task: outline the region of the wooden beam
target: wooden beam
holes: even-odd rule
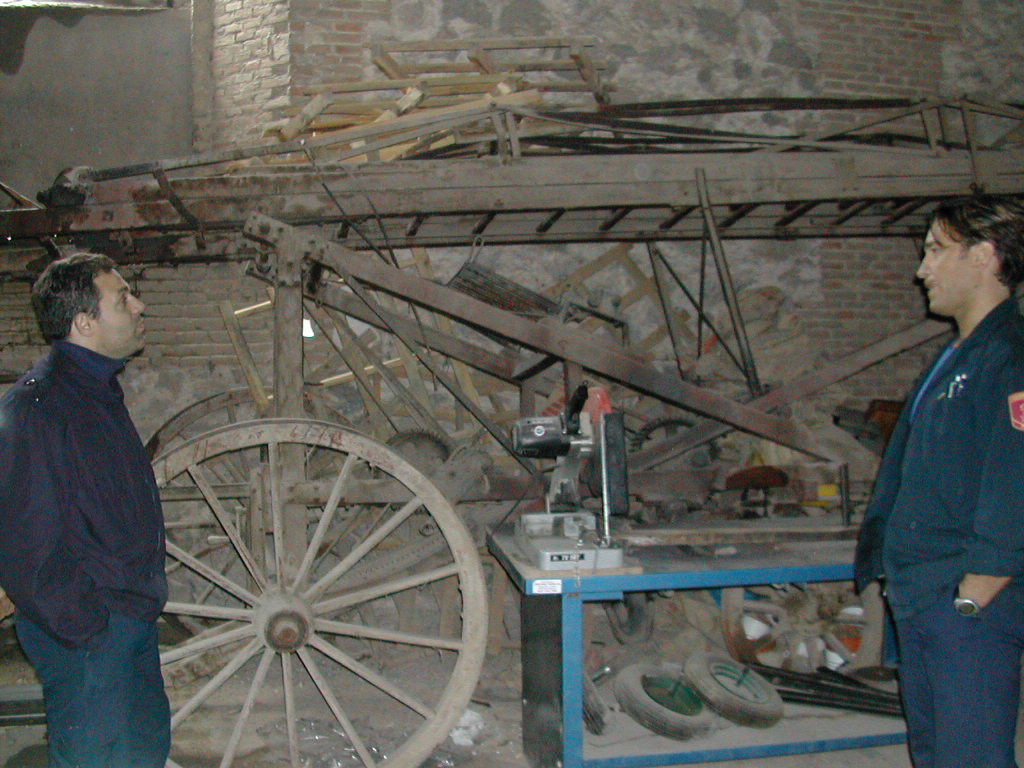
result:
[[[472,327],[497,334],[537,351],[548,353],[672,404],[724,422],[740,429],[819,457],[832,458],[828,449],[820,445],[809,431],[792,421],[770,415],[674,377],[660,374],[645,360],[606,340],[596,340],[567,328],[541,324],[502,310],[441,285],[417,277],[338,245],[313,237],[307,237],[307,256],[319,261],[340,274],[353,276],[361,282],[384,290],[411,302],[449,315]],[[243,229],[247,237],[272,245],[289,237],[292,228],[261,214],[252,214]]]

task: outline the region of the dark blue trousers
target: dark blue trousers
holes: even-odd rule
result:
[[[1015,768],[1014,745],[1020,690],[1021,656],[1024,645],[1024,602],[1015,595],[1001,593],[976,617],[963,617],[952,608],[953,593],[922,613],[896,622],[900,649],[900,685],[908,727],[908,745],[915,768]]]
[[[23,616],[16,618],[16,630],[21,646],[38,673],[42,684],[46,710],[50,768],[163,768],[170,750],[169,706],[160,671],[156,628],[154,624],[111,613],[108,629],[88,648],[69,649],[61,645]]]

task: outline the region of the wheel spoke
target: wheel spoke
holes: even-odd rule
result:
[[[325,655],[353,672],[363,679],[422,716],[429,719],[435,715],[434,711],[425,704],[403,690],[386,678],[324,640],[314,636],[309,644]]]
[[[216,583],[210,582],[204,588],[193,600],[194,603],[204,604],[217,587]],[[226,577],[227,571],[231,568],[232,562],[229,553],[225,562],[219,570],[214,569],[218,573]],[[222,552],[230,553],[230,547],[216,547],[210,551],[211,562],[216,555]]]
[[[166,665],[198,654],[214,648],[251,637],[256,633],[253,625],[247,623],[239,627],[225,631],[221,631],[204,636],[198,636],[169,650],[162,652],[160,656],[162,665]]]
[[[258,639],[254,639],[241,650],[183,705],[173,715],[171,721],[171,728],[174,728],[190,715],[213,693],[218,689],[250,659],[258,653],[262,644]]]
[[[316,619],[314,626],[321,633],[387,641],[407,645],[422,646],[432,648],[458,651],[464,649],[464,642],[460,639],[455,639],[416,634],[409,632],[370,627],[360,624],[354,624],[320,619]]]
[[[276,578],[278,587],[282,586],[284,566],[284,518],[280,487],[280,473],[281,469],[279,458],[278,443],[272,442],[267,444],[269,462],[271,521],[272,519]]]
[[[220,768],[230,768],[246,725],[250,716],[257,694],[262,687],[271,663],[276,654],[272,649],[266,647],[249,689],[247,696],[235,725],[221,761]]]
[[[203,470],[193,463],[186,469],[202,493],[208,505],[229,538],[240,558],[254,580],[264,592],[269,588],[264,576],[256,565],[252,556],[206,478]]]
[[[307,648],[302,648],[297,652],[313,682],[355,749],[366,768],[371,768],[376,765],[366,746],[343,710]]]
[[[163,608],[165,613],[176,614],[208,618],[232,620],[251,620],[252,613],[250,609],[237,608],[189,603],[169,602]]]
[[[360,545],[355,548],[326,574],[303,594],[303,598],[309,601],[313,601],[323,593],[329,585],[338,579],[367,553],[391,533],[424,503],[417,498],[413,498],[408,502],[386,522],[374,530]]]
[[[254,606],[258,599],[255,595],[214,569],[208,566],[186,551],[172,542],[166,541],[167,553],[197,573],[244,602]]]
[[[303,560],[296,575],[293,586],[296,590],[303,583],[314,561],[337,509],[352,471],[357,462],[357,456],[349,453],[335,481],[317,527],[306,550]]]
[[[284,653],[281,655],[282,669],[282,679],[284,699],[286,728],[288,741],[289,757],[292,768],[301,768],[298,745],[297,718],[296,710],[292,664],[292,654]]]
[[[359,506],[349,513],[348,519],[333,536],[330,545],[318,547],[322,554],[317,556],[314,567],[320,564],[335,547],[348,536],[350,532],[357,530],[360,523],[366,528],[375,528],[378,521],[384,517],[384,510],[374,510],[365,506]],[[372,518],[376,516],[376,520],[366,521],[366,518]]]
[[[448,565],[418,574],[373,586],[362,590],[349,592],[337,597],[327,599],[314,605],[314,611],[317,615],[321,615],[333,613],[341,609],[393,594],[408,589],[444,579],[455,575],[460,571],[457,562]]]

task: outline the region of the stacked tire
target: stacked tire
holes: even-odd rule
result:
[[[775,688],[764,678],[742,663],[721,655],[701,652],[691,655],[684,665],[637,663],[622,669],[615,678],[613,689],[620,708],[647,729],[666,737],[684,740],[705,734],[722,724],[723,720],[748,727],[767,728],[778,722],[784,713],[782,700]]]

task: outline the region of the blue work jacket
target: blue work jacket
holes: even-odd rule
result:
[[[889,603],[896,618],[904,618],[926,609],[940,599],[951,599],[956,586],[966,573],[1014,577],[1007,589],[1020,596],[1024,574],[1024,323],[1016,300],[1011,298],[994,308],[964,341],[923,375],[906,402],[883,459],[859,538],[856,557],[856,580],[861,590],[875,578],[884,577]]]
[[[0,566],[0,583],[20,611],[61,643],[71,647],[86,646],[105,629],[110,611],[146,621],[155,621],[167,599],[164,527],[158,491],[151,466],[124,403],[116,375],[124,363],[66,342],[56,342],[49,354],[0,398]]]

